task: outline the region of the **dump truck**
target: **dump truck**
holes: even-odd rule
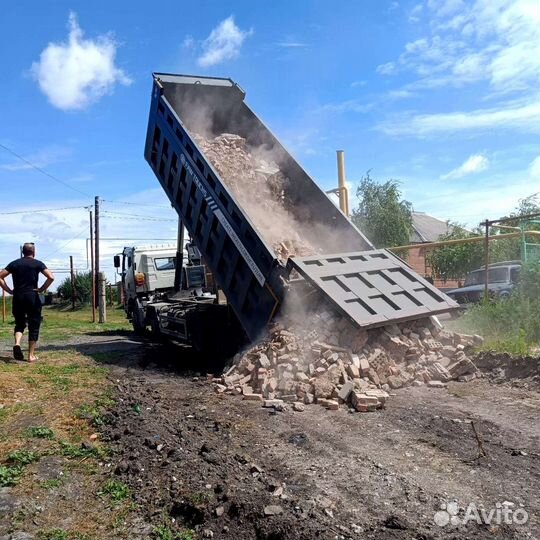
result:
[[[204,288],[196,290],[184,287],[180,279],[176,279],[175,292],[147,304],[144,323],[173,336],[176,328],[183,328],[183,341],[190,342],[190,336],[198,335],[199,345],[215,341],[215,333],[224,323],[229,328],[237,326],[249,342],[257,340],[280,311],[292,287],[300,281],[322,296],[357,327],[369,328],[440,313],[455,309],[458,305],[417,274],[403,261],[388,251],[375,249],[369,240],[328,197],[245,102],[245,92],[232,79],[158,73],[154,73],[152,94],[144,155],[179,217],[179,231],[187,230],[192,244],[202,256],[200,261],[212,276],[215,289],[223,294],[209,298]],[[204,129],[213,134],[236,134],[251,147],[269,152],[287,181],[283,188],[283,203],[289,213],[304,224],[305,235],[317,248],[317,253],[306,256],[292,256],[284,261],[255,225],[257,209],[242,205],[201,148],[197,134],[204,115]],[[181,275],[183,265],[177,261],[176,272]],[[223,317],[213,317],[214,311],[221,309]],[[183,246],[179,233],[179,250]]]

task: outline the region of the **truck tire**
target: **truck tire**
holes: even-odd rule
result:
[[[132,324],[134,331],[137,335],[143,335],[146,330],[146,325],[144,308],[140,304],[139,302],[135,302],[133,305],[131,314]]]

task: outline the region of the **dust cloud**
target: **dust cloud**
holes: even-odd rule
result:
[[[320,253],[318,249],[306,239],[310,234],[304,230],[309,225],[298,220],[294,214],[287,209],[286,190],[289,180],[283,173],[267,149],[253,149],[248,146],[246,139],[236,134],[225,133],[212,138],[207,138],[195,133],[194,138],[200,148],[215,168],[241,207],[246,213],[268,245],[272,247],[278,259],[285,262],[289,256],[305,256]]]

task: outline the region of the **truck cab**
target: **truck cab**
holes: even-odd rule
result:
[[[181,266],[177,268],[177,250],[171,247],[151,248],[125,247],[121,254],[114,256],[114,265],[121,273],[124,296],[124,309],[136,333],[142,335],[150,328],[150,335],[154,340],[163,338],[170,339],[193,347],[200,352],[211,351],[215,354],[228,354],[235,350],[244,337],[237,320],[224,298],[219,297],[212,278],[202,260],[201,254],[193,243],[189,242],[184,246]]]
[[[145,309],[147,303],[153,301],[156,295],[160,293],[172,292],[174,288],[176,261],[176,247],[143,247],[139,248],[131,247],[124,247],[123,252],[115,257],[115,267],[120,270],[124,299],[124,307],[127,316],[131,321],[136,332],[143,333],[145,326]]]

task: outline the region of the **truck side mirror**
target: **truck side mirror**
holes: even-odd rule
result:
[[[115,255],[114,258],[114,267],[118,269],[118,267],[119,269],[121,264],[120,260],[120,256],[119,255]]]

